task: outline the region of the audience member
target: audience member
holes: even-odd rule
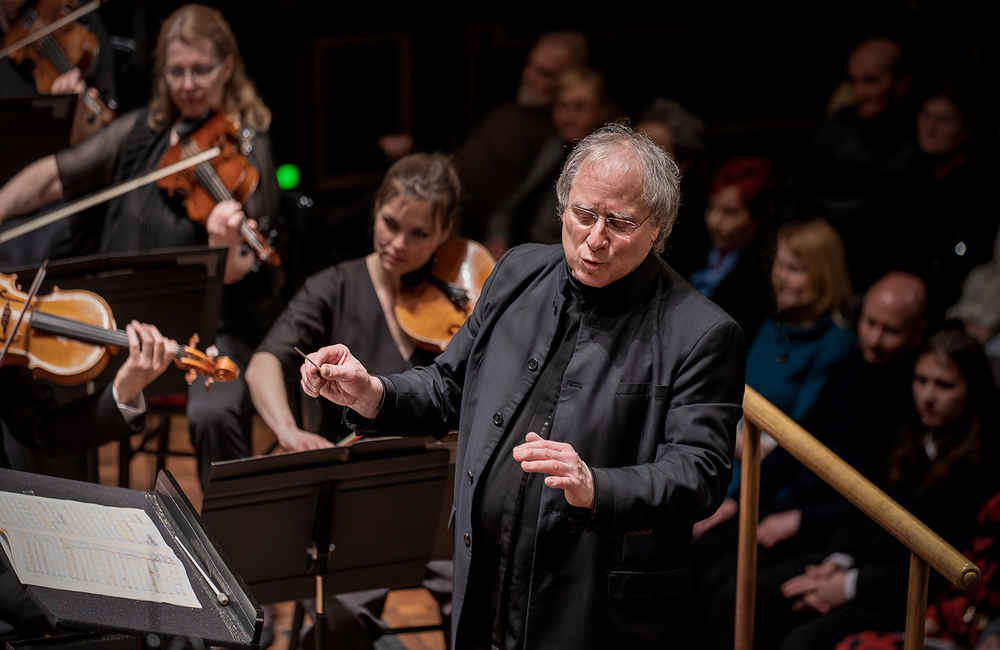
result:
[[[520,185],[529,171],[540,148],[553,132],[551,105],[554,99],[557,81],[565,71],[587,65],[588,47],[583,34],[570,31],[544,33],[531,50],[522,72],[520,84],[515,99],[501,105],[488,114],[477,128],[455,152],[454,163],[467,196],[463,233],[470,238],[481,241],[485,238],[487,220]]]
[[[956,328],[936,333],[919,354],[912,372],[911,422],[903,430],[888,459],[879,484],[887,494],[952,545],[963,545],[975,531],[976,513],[1000,485],[996,411],[1000,400],[985,356],[975,340]],[[905,618],[909,550],[864,514],[855,511],[839,525],[824,551],[798,554],[786,561],[757,572],[755,645],[786,650],[828,650],[847,635],[866,630],[900,630]],[[712,605],[712,626],[718,649],[732,646],[735,581],[722,590]],[[940,585],[944,580],[935,574],[933,581]]]
[[[919,277],[895,271],[877,281],[866,294],[858,326],[858,347],[831,367],[825,387],[799,424],[861,473],[873,478],[883,463],[892,438],[904,422],[911,399],[909,387],[915,352],[922,342],[925,323],[926,290]],[[767,455],[761,465],[758,567],[765,568],[796,554],[825,546],[837,520],[846,514],[850,506],[843,498],[780,446]],[[717,512],[700,526],[702,535],[692,546],[692,575],[697,591],[696,610],[707,615],[710,603],[735,577],[739,504],[737,498],[727,498]]]
[[[781,218],[783,222],[819,217],[826,219],[843,238],[855,290],[864,291],[881,274],[898,267],[896,256],[900,252],[895,244],[902,217],[899,213],[908,173],[917,153],[911,121],[903,114],[901,101],[911,83],[905,71],[902,51],[896,43],[884,36],[864,40],[849,54],[847,68],[854,105],[838,112],[821,126],[803,160],[785,183]]]
[[[972,648],[979,650],[1000,650],[1000,589],[996,580],[1000,566],[1000,546],[997,542],[1000,535],[1000,491],[989,499],[977,515],[975,533],[965,546],[963,554],[975,563],[981,572],[981,580],[974,589],[967,591],[948,584],[927,607],[924,630],[927,637],[948,643],[951,649]],[[835,650],[904,650],[904,636],[902,632],[866,631],[849,636],[835,646]],[[937,648],[939,644],[925,643],[926,648]]]
[[[773,187],[770,162],[765,158],[735,157],[724,161],[718,166],[711,180],[704,220],[711,247],[701,262],[702,266],[687,278],[694,287],[728,313],[741,326],[746,340],[752,341],[768,311],[770,292],[765,257],[770,233]]]
[[[909,250],[910,269],[925,279],[930,291],[930,313],[939,315],[958,298],[963,280],[974,267],[987,263],[991,258],[1000,220],[990,188],[1000,169],[995,160],[995,145],[989,150],[980,137],[981,125],[977,109],[978,103],[965,86],[950,81],[929,91],[916,116],[916,140],[921,153],[917,163],[907,211],[909,227],[900,231],[897,247]]]
[[[1000,384],[1000,233],[994,243],[994,253],[991,261],[973,269],[965,279],[959,300],[945,312],[946,319],[961,321],[965,331],[983,345],[992,366],[995,378]]]
[[[850,327],[853,318],[854,302],[843,247],[839,237],[829,224],[821,220],[787,224],[778,230],[776,252],[771,274],[775,298],[776,314],[765,320],[748,352],[746,382],[795,421],[800,420],[812,405],[825,385],[832,366],[855,347],[855,339]],[[739,490],[740,474],[737,468],[728,495],[733,497]],[[737,462],[741,453],[742,435],[737,436]],[[772,442],[761,449],[764,456],[774,447]]]
[[[674,99],[658,98],[640,114],[636,126],[636,130],[649,135],[652,140],[674,156],[682,174],[681,187],[683,199],[664,257],[677,272],[686,278],[704,262],[704,255],[709,247],[704,220],[704,186],[703,161],[705,146],[702,136],[704,129],[704,122]]]
[[[609,97],[603,75],[590,69],[574,69],[560,76],[552,111],[552,116],[556,131],[541,147],[523,183],[491,218],[487,228],[487,246],[497,259],[511,247],[525,243],[553,244],[561,241],[562,226],[559,215],[555,185],[563,165],[576,143],[612,118],[616,111]]]

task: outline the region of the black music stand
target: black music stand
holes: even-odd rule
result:
[[[449,449],[427,445],[424,438],[372,438],[345,447],[213,463],[201,514],[250,590],[263,603],[317,598],[316,649],[322,649],[325,618],[322,612],[323,596],[368,589],[410,587],[422,583],[427,561],[432,558],[449,471]]]
[[[193,637],[215,646],[246,648],[258,645],[263,627],[263,611],[225,556],[170,473],[161,470],[153,492],[145,492],[0,469],[0,490],[11,492],[27,492],[39,496],[79,501],[107,506],[140,508],[148,514],[186,569],[193,589],[201,605],[200,609],[29,585],[24,588],[54,627],[61,630],[98,632],[136,636]],[[228,605],[219,605],[216,592],[174,540],[174,536],[181,540],[218,587],[228,596]],[[0,552],[6,563],[6,555]]]

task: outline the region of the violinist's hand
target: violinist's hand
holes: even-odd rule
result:
[[[526,436],[525,443],[513,448],[513,458],[520,462],[522,470],[529,473],[541,473],[549,475],[543,480],[546,486],[563,490],[568,505],[585,508],[593,508],[594,492],[593,479],[590,469],[569,443],[553,441],[544,439],[534,432],[529,432]]]
[[[85,92],[95,99],[99,98],[99,94],[96,88],[88,89],[78,68],[74,68],[55,79],[50,90],[53,95],[64,94],[79,94],[79,99],[76,105],[69,143],[72,147],[89,138],[101,128],[102,124],[97,115],[85,104],[83,96]]]
[[[275,434],[281,447],[289,452],[295,452],[312,450],[333,447],[334,443],[321,436],[296,428],[281,430],[275,430]]]
[[[144,388],[159,376],[173,361],[176,342],[163,336],[155,326],[139,323],[133,320],[126,328],[129,344],[129,357],[119,369],[113,381],[119,400],[122,404],[133,404]],[[142,342],[140,351],[140,338]]]
[[[83,92],[86,87],[86,85],[82,78],[82,74],[78,67],[58,76],[53,82],[50,89],[50,93],[54,95],[69,94],[79,94]]]
[[[378,412],[384,392],[383,384],[379,379],[369,374],[363,366],[350,352],[346,346],[338,344],[323,348],[308,355],[301,368],[301,386],[305,393],[312,397],[322,396],[333,402],[353,409],[365,418],[374,419]]]
[[[230,248],[227,256],[223,282],[227,285],[233,284],[241,280],[252,270],[256,257],[246,244],[239,232],[241,223],[245,217],[242,207],[237,201],[224,201],[215,205],[206,222],[206,229],[208,233],[208,242],[210,246],[221,246]],[[250,227],[255,228],[257,224],[252,220],[246,220]]]
[[[209,245],[229,247],[238,242],[242,242],[242,238],[239,233],[239,227],[245,216],[240,203],[234,200],[218,202],[211,212],[206,222]],[[251,227],[257,227],[254,222],[250,221]]]

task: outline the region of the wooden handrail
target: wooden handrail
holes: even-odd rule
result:
[[[907,612],[907,631],[920,630],[920,634],[907,634],[906,647],[922,647],[923,613],[926,607],[927,565],[931,566],[958,588],[969,591],[978,585],[982,573],[977,566],[816,439],[752,388],[746,385],[744,399],[744,419],[743,482],[740,496],[754,500],[749,509],[746,501],[741,501],[741,510],[747,508],[750,512],[740,518],[740,542],[737,587],[737,622],[735,646],[738,650],[752,649],[756,548],[756,517],[759,494],[759,431],[766,431],[785,449],[911,550],[913,554]],[[748,472],[747,467],[753,467],[757,470]],[[924,570],[915,569],[922,564]]]

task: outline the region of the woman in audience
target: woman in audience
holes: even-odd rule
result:
[[[977,510],[1000,487],[996,436],[998,397],[987,360],[979,344],[960,329],[947,329],[932,336],[916,360],[912,383],[914,415],[891,452],[881,485],[887,494],[954,546],[963,544],[974,534]],[[819,650],[833,647],[842,637],[862,630],[900,630],[904,621],[909,553],[905,547],[863,514],[858,513],[840,524],[825,552],[802,554],[757,573],[756,646]],[[733,579],[711,603],[712,630],[717,648],[733,646],[733,611],[736,587]]]
[[[912,271],[923,277],[930,291],[930,314],[940,314],[958,298],[964,279],[974,267],[990,262],[1000,220],[1000,216],[995,209],[992,185],[1000,170],[995,157],[995,145],[982,136],[990,131],[983,123],[980,99],[972,95],[968,86],[952,81],[930,87],[916,117],[916,140],[920,153],[909,199],[910,207],[904,206],[905,224],[895,248]]]
[[[300,425],[291,405],[300,403],[298,373],[302,361],[294,347],[307,353],[331,343],[345,343],[355,356],[382,374],[398,372],[432,361],[433,355],[416,347],[400,327],[394,315],[395,298],[413,275],[428,274],[434,251],[452,235],[459,217],[460,185],[455,171],[444,156],[437,154],[412,154],[392,165],[376,195],[373,228],[374,252],[367,257],[338,264],[311,276],[285,309],[253,355],[245,375],[256,410],[288,452],[328,447],[351,432],[341,422],[342,409],[323,399],[320,416],[306,408],[303,417],[312,421]]]
[[[694,287],[728,313],[741,326],[746,341],[752,341],[760,324],[767,314],[770,302],[766,263],[763,258],[768,241],[772,210],[773,184],[770,161],[763,158],[738,157],[725,160],[716,170],[709,187],[708,205],[704,217],[711,245],[702,267],[691,274],[689,280]]]
[[[746,382],[793,419],[798,420],[808,410],[825,383],[829,367],[854,347],[854,337],[850,329],[853,316],[853,296],[844,249],[840,237],[826,221],[817,220],[789,223],[779,229],[771,279],[775,297],[776,315],[766,319],[749,349]]]

